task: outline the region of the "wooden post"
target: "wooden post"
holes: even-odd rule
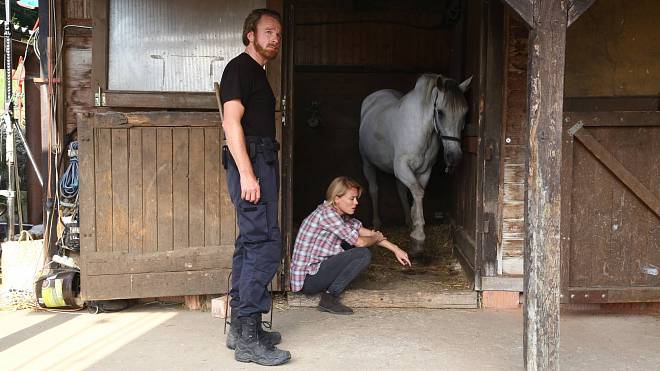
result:
[[[529,39],[528,95],[529,149],[527,167],[526,207],[525,211],[526,235],[524,269],[524,361],[527,370],[555,370],[559,368],[559,337],[560,271],[561,164],[563,105],[563,90],[566,28],[575,22],[596,0],[504,0],[531,27]]]
[[[526,370],[557,370],[559,366],[560,247],[561,181],[560,183],[563,104],[563,90],[565,51],[565,40],[568,16],[567,1],[553,0],[534,0],[532,7],[532,17],[533,23],[529,38],[528,103],[529,147],[526,207],[525,213],[526,227],[526,239],[524,268],[525,274],[524,283],[525,295],[524,318],[524,357]]]

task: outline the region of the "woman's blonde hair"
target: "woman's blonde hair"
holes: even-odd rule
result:
[[[355,188],[358,192],[358,196],[360,196],[362,192],[362,186],[355,180],[345,176],[340,176],[333,179],[327,189],[326,194],[326,201],[333,205],[334,203],[335,197],[340,197],[344,195],[350,188]]]

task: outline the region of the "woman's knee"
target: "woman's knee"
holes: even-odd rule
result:
[[[359,255],[359,259],[363,261],[365,266],[369,264],[371,262],[372,254],[369,248],[357,248],[354,250],[358,250],[355,252]]]

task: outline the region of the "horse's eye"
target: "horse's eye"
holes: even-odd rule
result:
[[[438,110],[437,113],[439,119],[442,119],[444,116],[444,112],[440,110]]]

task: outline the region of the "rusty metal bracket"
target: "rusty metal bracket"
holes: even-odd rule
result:
[[[570,136],[574,136],[576,132],[583,128],[584,125],[582,121],[578,121],[576,124],[569,129],[568,128],[568,132]]]

